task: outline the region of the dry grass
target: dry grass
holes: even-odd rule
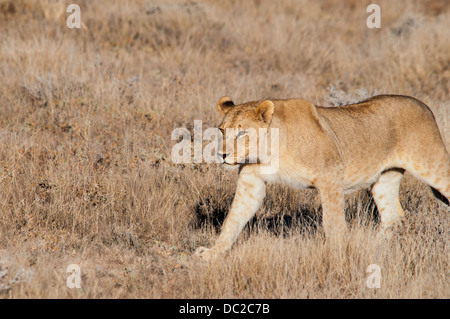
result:
[[[216,263],[205,265],[190,257],[196,246],[212,244],[232,200],[237,176],[214,165],[175,165],[170,161],[171,131],[176,127],[192,128],[194,119],[202,119],[204,128],[218,124],[219,119],[213,106],[222,95],[231,95],[236,102],[267,97],[301,97],[319,104],[338,105],[343,98],[353,99],[373,92],[413,95],[432,107],[446,143],[450,147],[450,6],[448,1],[378,1],[382,8],[382,29],[370,30],[365,26],[367,1],[175,1],[94,1],[80,0],[83,29],[69,29],[65,26],[67,1],[0,0],[0,295],[5,298],[343,298],[449,298],[449,209],[437,203],[426,186],[408,176],[402,184],[401,199],[409,213],[406,224],[388,237],[376,236],[376,215],[372,201],[364,191],[347,198],[347,216],[352,227],[350,237],[337,244],[324,241],[320,235],[320,204],[315,191],[293,191],[281,186],[270,186],[263,208],[228,255]],[[66,288],[66,266],[79,263],[82,273],[82,289]],[[375,263],[382,267],[381,289],[366,288],[367,266]]]

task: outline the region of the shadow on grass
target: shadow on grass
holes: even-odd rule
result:
[[[303,234],[314,235],[322,231],[322,209],[313,207],[304,206],[292,210],[282,209],[269,216],[254,216],[246,226],[244,230],[246,233],[262,231],[266,231],[276,236],[281,236],[286,237],[295,234]],[[194,216],[193,225],[194,229],[200,229],[204,227],[210,227],[219,233],[231,206],[232,198],[222,199],[220,202],[210,196],[204,200],[199,200],[194,209]],[[375,225],[379,224],[379,213],[370,192],[361,191],[359,195],[352,200],[347,200],[345,209],[346,219],[349,225]]]

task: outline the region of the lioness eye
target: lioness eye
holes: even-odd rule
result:
[[[237,135],[237,139],[238,138],[245,135],[247,132],[245,131],[239,131]]]

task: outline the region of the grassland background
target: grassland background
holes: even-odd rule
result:
[[[348,239],[333,247],[316,234],[320,223],[320,204],[316,190],[294,191],[282,186],[270,186],[263,207],[228,255],[209,266],[190,257],[197,246],[210,246],[232,201],[237,175],[208,164],[174,165],[170,159],[172,129],[179,127],[193,128],[194,119],[202,119],[204,128],[217,125],[220,120],[214,105],[222,95],[230,95],[237,102],[268,97],[300,97],[321,105],[337,105],[376,93],[408,94],[420,99],[432,108],[447,146],[450,147],[450,3],[444,0],[376,1],[381,7],[382,29],[366,28],[368,1],[242,1],[118,1],[74,1],[81,6],[82,29],[66,28],[68,1],[0,0],[0,298],[423,298],[449,298],[449,209],[435,200],[425,185],[407,175],[401,186],[401,201],[408,214],[406,223],[388,237],[376,236],[376,211],[365,190],[347,197],[346,213],[352,230]],[[82,289],[71,289],[66,287],[66,266],[78,263],[82,273]],[[380,289],[366,288],[366,267],[378,263],[382,276]]]

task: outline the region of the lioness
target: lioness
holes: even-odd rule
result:
[[[445,147],[432,112],[424,103],[412,97],[396,95],[379,95],[358,103],[342,107],[321,107],[300,99],[256,101],[235,105],[230,97],[222,97],[216,106],[224,119],[218,128],[224,133],[231,127],[238,133],[222,140],[219,153],[224,159],[224,165],[240,167],[239,177],[235,197],[216,244],[210,249],[199,247],[194,254],[206,259],[217,256],[230,248],[245,225],[255,214],[265,197],[265,183],[279,182],[297,188],[313,187],[319,189],[323,214],[323,226],[326,236],[346,229],[344,210],[344,194],[366,187],[370,187],[381,218],[381,227],[386,228],[401,221],[404,215],[399,199],[399,186],[405,170],[424,181],[450,200],[450,157]],[[241,160],[236,153],[227,153],[226,145],[245,137],[248,128],[279,128],[279,166],[277,171],[271,174],[261,174],[261,166],[268,165],[258,162],[240,164]],[[249,155],[251,147],[247,142],[245,156]]]

